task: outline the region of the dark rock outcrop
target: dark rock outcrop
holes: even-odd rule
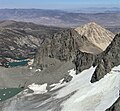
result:
[[[117,34],[111,43],[104,52],[97,56],[96,57],[94,64],[95,65],[97,65],[97,67],[93,75],[91,82],[95,82],[95,81],[99,80],[104,77],[104,75],[111,71],[111,69],[115,66],[116,66],[120,65],[120,52],[119,54],[120,50],[120,34]]]
[[[105,111],[120,111],[120,96],[117,101],[108,109]]]
[[[92,66],[95,59],[95,56],[92,54],[87,53],[79,51],[77,51],[75,55],[75,57],[73,61],[74,65],[75,63],[76,68],[76,72],[77,74],[82,71],[86,69],[87,69]]]
[[[37,66],[43,67],[49,64],[45,62],[46,57],[48,59],[53,58],[57,59],[61,61],[68,61],[72,59],[77,51],[81,52],[83,55],[83,57],[85,53],[84,52],[92,53],[97,54],[95,53],[101,52],[100,48],[96,47],[95,45],[88,41],[86,37],[84,36],[79,35],[75,30],[71,29],[68,29],[64,30],[60,32],[55,34],[50,38],[45,39],[39,48],[38,53],[36,55],[34,65]],[[89,60],[89,56],[87,59]],[[92,56],[92,54],[89,55]]]

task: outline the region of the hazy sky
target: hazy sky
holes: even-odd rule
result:
[[[68,9],[86,7],[120,7],[120,0],[0,0],[0,8],[33,8],[48,9]]]

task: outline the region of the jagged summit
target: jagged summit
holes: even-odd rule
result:
[[[91,22],[91,23],[86,24],[80,27],[78,27],[75,29],[80,35],[88,37],[86,38],[95,45],[103,50],[105,50],[109,44],[110,44],[113,39],[115,35],[111,32],[102,27],[96,23],[95,22]]]

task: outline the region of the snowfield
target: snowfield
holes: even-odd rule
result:
[[[92,67],[84,71],[77,75],[75,75],[75,71],[71,70],[70,71],[70,75],[74,75],[73,76],[72,82],[71,80],[70,83],[66,84],[65,87],[60,90],[55,94],[57,94],[56,99],[64,97],[73,92],[76,91],[76,93],[67,100],[63,102],[61,106],[63,106],[62,111],[104,111],[108,108],[114,104],[114,102],[118,99],[119,95],[120,85],[120,66],[117,67],[114,67],[110,73],[109,73],[103,78],[102,79],[95,83],[90,83],[91,78],[95,70],[95,67]]]

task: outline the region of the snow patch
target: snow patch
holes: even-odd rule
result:
[[[30,85],[27,87],[33,91],[35,92],[32,94],[43,94],[47,92],[47,88],[46,90],[47,86],[47,83],[40,85],[34,83]]]
[[[36,69],[36,72],[41,72],[41,69]]]
[[[5,94],[4,92],[3,96],[7,95]]]
[[[70,76],[74,77],[75,75],[76,77],[76,70],[72,69],[68,71]]]
[[[28,68],[32,70],[34,68],[30,67]]]

